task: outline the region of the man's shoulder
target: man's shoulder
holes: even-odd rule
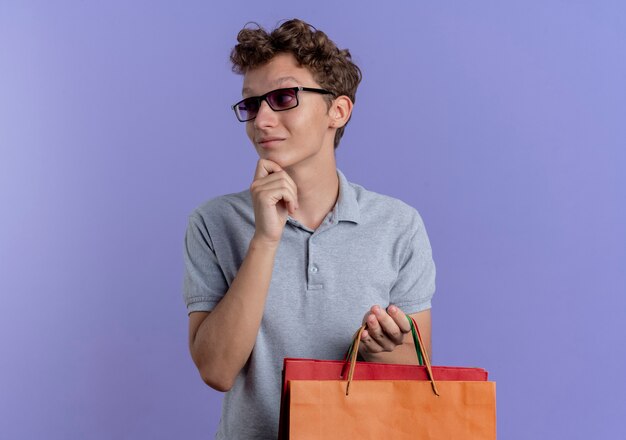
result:
[[[370,190],[359,184],[349,182],[354,192],[362,216],[364,215],[374,220],[385,219],[385,222],[408,224],[415,222],[421,222],[421,218],[416,208],[397,198]]]
[[[414,208],[405,202],[395,197],[370,190],[359,184],[350,182],[350,184],[354,191],[360,206],[365,206],[378,208],[382,209],[393,208],[402,212],[408,212],[415,211],[415,208]]]
[[[202,203],[193,210],[189,217],[212,223],[218,222],[231,221],[236,217],[246,217],[253,213],[251,194],[249,190],[245,190],[236,193],[232,193],[223,195],[209,199]]]

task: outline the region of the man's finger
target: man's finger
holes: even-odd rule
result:
[[[298,193],[296,184],[286,171],[279,169],[278,170],[259,178],[255,178],[250,187],[251,190],[262,191],[271,188],[276,188],[276,185],[286,185],[293,194],[294,203],[294,207],[298,209],[297,198]],[[260,169],[261,174],[267,170],[265,169]],[[259,171],[260,163],[257,167],[257,171]],[[273,163],[270,160],[265,162]]]
[[[297,208],[297,196],[290,185],[284,181],[277,181],[259,186],[257,190],[262,199],[267,200],[266,197],[272,198],[274,206],[281,199],[292,204],[294,208]]]
[[[254,180],[256,180],[267,176],[268,175],[282,170],[282,168],[275,162],[264,159],[259,159],[255,172]]]
[[[388,314],[395,322],[403,333],[409,333],[411,330],[410,325],[405,313],[395,305],[390,305],[387,309]]]
[[[379,353],[385,351],[383,347],[380,345],[373,339],[371,337],[367,330],[363,330],[361,337],[361,346],[360,350],[369,353]]]
[[[395,344],[401,344],[403,340],[403,333],[401,329],[394,319],[388,315],[386,311],[379,306],[375,306],[371,308],[373,314],[377,318],[378,322],[385,337],[387,338]]]
[[[373,307],[374,312],[369,315],[366,320],[368,333],[372,338],[376,342],[387,351],[392,351],[398,343],[395,339],[391,337],[381,325],[381,321],[379,316],[377,316],[376,312],[380,313],[381,309],[378,305]],[[401,334],[399,330],[396,325],[396,333]],[[393,320],[387,316],[387,319],[393,323]],[[383,311],[385,315],[387,314]]]
[[[283,183],[291,188],[294,194],[297,195],[297,187],[295,183],[289,174],[285,170],[280,170],[267,175],[264,177],[255,180],[251,186],[256,187],[260,189],[267,187],[271,184],[278,182]]]

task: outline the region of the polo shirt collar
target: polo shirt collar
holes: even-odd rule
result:
[[[346,221],[358,224],[360,219],[360,211],[355,190],[341,171],[336,169],[339,181],[339,196],[331,212],[329,212],[326,218],[331,224],[336,224],[341,221]],[[288,215],[287,222],[297,227],[302,228],[310,232],[314,232],[303,226],[300,222],[299,222]]]
[[[358,224],[360,219],[360,211],[354,188],[350,184],[342,172],[337,168],[337,172],[339,180],[339,195],[335,206],[333,209],[333,222],[346,221],[354,222]]]

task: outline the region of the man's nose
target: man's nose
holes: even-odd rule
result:
[[[272,110],[268,103],[264,100],[260,102],[260,106],[255,119],[255,125],[259,127],[271,125],[275,124],[276,120],[276,112]]]

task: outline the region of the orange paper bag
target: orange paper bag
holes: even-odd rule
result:
[[[415,323],[411,322],[418,357],[423,358],[430,380],[353,380],[354,370],[359,367],[356,358],[362,327],[355,337],[349,357],[350,367],[347,380],[292,380],[288,382],[289,408],[288,438],[295,440],[316,439],[387,439],[400,440],[404,439],[437,440],[496,440],[496,418],[495,383],[490,381],[434,381],[431,366]]]

